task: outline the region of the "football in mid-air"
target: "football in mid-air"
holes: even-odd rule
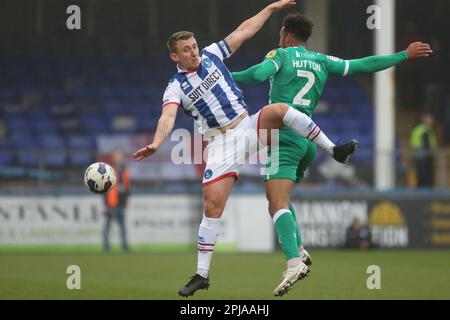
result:
[[[87,168],[85,172],[84,179],[85,184],[91,192],[99,194],[104,194],[113,188],[117,180],[115,171],[109,164],[102,162],[97,162],[92,164]]]

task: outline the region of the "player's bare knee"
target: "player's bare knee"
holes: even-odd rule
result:
[[[271,215],[272,216],[277,212],[282,209],[286,209],[289,205],[287,202],[282,200],[284,199],[276,198],[270,198],[268,197],[269,204],[268,208]]]
[[[209,218],[220,218],[222,214],[223,208],[223,207],[222,203],[221,203],[215,199],[205,199],[204,202],[204,206],[205,216]]]
[[[283,209],[287,209],[283,205],[279,203],[275,204],[271,203],[273,204],[269,204],[269,212],[272,217],[279,211]]]
[[[285,197],[280,197],[278,193],[277,194],[269,193],[271,192],[266,192],[266,197],[268,201],[269,205],[269,207],[268,205],[269,211],[272,216],[278,211],[283,209],[287,209],[289,206],[289,199]]]
[[[288,105],[284,103],[278,103],[274,105],[276,105],[277,115],[280,119],[283,119],[285,115],[289,108],[289,105]]]
[[[275,119],[283,119],[284,116],[287,111],[289,106],[287,104],[281,103],[276,103],[269,105],[264,108],[270,110],[269,115],[270,113],[270,118]]]

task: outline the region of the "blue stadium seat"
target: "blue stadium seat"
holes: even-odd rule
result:
[[[83,126],[80,119],[77,117],[66,117],[58,120],[58,122],[59,128],[61,132],[67,135],[73,134],[77,134],[83,130]]]
[[[349,133],[355,135],[355,134],[359,134],[361,126],[360,121],[362,120],[361,119],[354,117],[342,117],[336,122],[339,124],[339,128],[341,132],[344,132]]]
[[[56,121],[52,118],[48,116],[44,115],[35,115],[37,116],[33,116],[30,118],[32,125],[33,129],[38,133],[40,134],[51,133],[56,134],[58,127]]]
[[[0,148],[0,164],[1,166],[5,166],[12,165],[14,161],[14,149],[10,148]]]
[[[162,85],[157,86],[153,85],[148,85],[150,86],[145,86],[145,93],[144,97],[148,100],[154,100],[158,102],[160,105],[162,102],[162,98],[165,88],[165,86],[160,86]]]
[[[54,74],[51,69],[47,69],[41,68],[36,71],[35,76],[37,82],[46,86],[47,87],[57,86],[61,84],[61,79]]]
[[[138,127],[137,123],[137,119],[135,117],[127,115],[118,115],[110,118],[111,127],[111,131],[115,133],[132,134],[136,132]]]
[[[92,163],[94,158],[94,155],[93,150],[75,150],[77,151],[70,150],[68,157],[69,161],[69,164],[75,166],[86,166]]]
[[[5,121],[8,127],[11,129],[16,131],[30,129],[31,127],[31,123],[28,117],[27,117],[23,115],[9,115],[5,117]]]
[[[69,103],[67,104],[59,104],[51,105],[49,104],[45,105],[45,107],[53,117],[68,116],[76,116],[76,109],[75,104]]]
[[[112,86],[101,86],[96,88],[95,87],[94,93],[100,101],[101,100],[112,100],[116,97],[116,93]]]
[[[38,140],[40,141],[40,145],[45,149],[61,149],[65,147],[65,143],[63,138],[58,135],[44,134],[46,135],[39,136]]]
[[[107,115],[112,116],[120,114],[127,113],[126,109],[128,109],[122,105],[118,100],[110,100],[108,101],[102,101],[100,104],[102,109]]]
[[[37,167],[39,164],[39,153],[40,153],[39,149],[18,149],[18,164],[27,167]]]
[[[374,139],[372,134],[368,135],[361,135],[357,137],[357,138],[359,142],[360,148],[373,148],[374,146]]]
[[[43,105],[37,102],[33,103],[27,108],[27,114],[31,117],[29,118],[40,115],[45,115],[49,109],[47,109],[46,105]]]
[[[29,132],[27,133],[17,133],[11,136],[10,140],[12,145],[16,147],[17,149],[28,148],[34,148],[36,147],[38,142],[36,141],[35,136]]]
[[[96,141],[92,136],[84,135],[72,135],[68,137],[68,147],[72,149],[92,149],[96,147]]]
[[[88,101],[93,100],[93,94],[89,88],[81,87],[76,87],[78,88],[73,88],[71,91],[67,92],[67,94],[71,100],[73,102]]]
[[[126,101],[129,100],[136,100],[144,97],[145,95],[145,91],[140,88],[132,86],[121,86],[116,88],[118,97],[122,100]]]
[[[61,168],[65,166],[66,162],[66,150],[63,148],[58,149],[46,150],[43,156],[43,160],[45,164],[45,166]]]
[[[362,119],[361,117],[359,122],[360,128],[360,132],[364,134],[368,134],[372,135],[373,131],[373,125],[374,119],[371,117],[363,117]]]
[[[102,116],[87,116],[87,115],[82,117],[82,122],[86,132],[90,134],[94,135],[102,133],[106,133],[110,130],[110,125],[109,121],[106,117]]]
[[[354,110],[359,114],[371,116],[373,114],[374,110],[374,109],[371,103],[367,102],[361,102],[354,105],[356,106]]]
[[[137,126],[138,130],[146,132],[156,129],[158,121],[158,118],[152,117],[140,117],[138,118],[137,119]],[[176,124],[183,120],[180,118],[183,117],[187,118],[187,116],[186,115],[182,115],[176,119]],[[192,122],[194,120],[188,119]]]

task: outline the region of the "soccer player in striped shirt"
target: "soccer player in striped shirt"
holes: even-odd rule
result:
[[[343,161],[354,151],[352,144],[334,145],[310,118],[286,104],[273,104],[266,106],[255,115],[249,116],[242,94],[222,60],[231,56],[244,42],[252,37],[264,24],[273,12],[293,6],[296,2],[292,0],[282,0],[270,4],[257,14],[244,22],[232,33],[222,41],[214,43],[199,51],[196,41],[192,32],[183,31],[173,34],[168,41],[170,57],[177,65],[178,71],[170,80],[163,97],[163,111],[158,123],[154,139],[152,143],[134,153],[134,159],[140,160],[153,154],[167,138],[173,129],[177,109],[181,106],[187,114],[195,120],[201,133],[209,138],[207,149],[207,161],[203,179],[204,216],[199,228],[198,241],[198,259],[197,272],[187,284],[180,289],[179,294],[183,296],[193,295],[196,290],[209,288],[209,271],[211,260],[218,237],[220,220],[226,201],[238,175],[238,170],[244,156],[257,150],[259,141],[258,133],[249,141],[249,145],[236,144],[244,131],[248,130],[259,133],[261,129],[276,129],[287,126],[300,135],[308,138],[326,150],[338,161]],[[306,275],[308,269],[305,265],[301,272]]]
[[[311,51],[306,48],[306,43],[312,33],[313,24],[307,17],[299,14],[288,14],[283,21],[280,33],[280,48],[270,51],[263,62],[240,72],[232,72],[233,77],[236,81],[248,84],[260,83],[269,80],[271,86],[269,96],[270,103],[287,103],[292,107],[310,117],[315,109],[329,77],[378,72],[394,66],[409,59],[414,59],[428,56],[433,52],[428,44],[417,42],[412,44],[404,51],[395,54],[384,56],[375,56],[354,60],[345,60]],[[301,181],[305,171],[313,160],[317,147],[307,138],[300,136],[291,128],[285,127],[280,130],[279,137],[279,146],[276,159],[268,159],[279,162],[279,169],[277,173],[266,175],[266,191],[269,202],[269,212],[273,219],[276,231],[287,261],[288,266],[283,275],[282,281],[274,291],[275,296],[286,294],[293,284],[305,276],[300,271],[304,269],[304,264],[310,265],[312,261],[310,256],[303,246],[294,208],[290,203],[290,195],[293,184]]]

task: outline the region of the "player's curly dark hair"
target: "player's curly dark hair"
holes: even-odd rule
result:
[[[306,42],[310,37],[312,33],[312,29],[314,25],[310,19],[304,15],[297,13],[291,13],[286,16],[283,21],[282,25],[287,33],[291,34],[295,39],[300,40]]]

